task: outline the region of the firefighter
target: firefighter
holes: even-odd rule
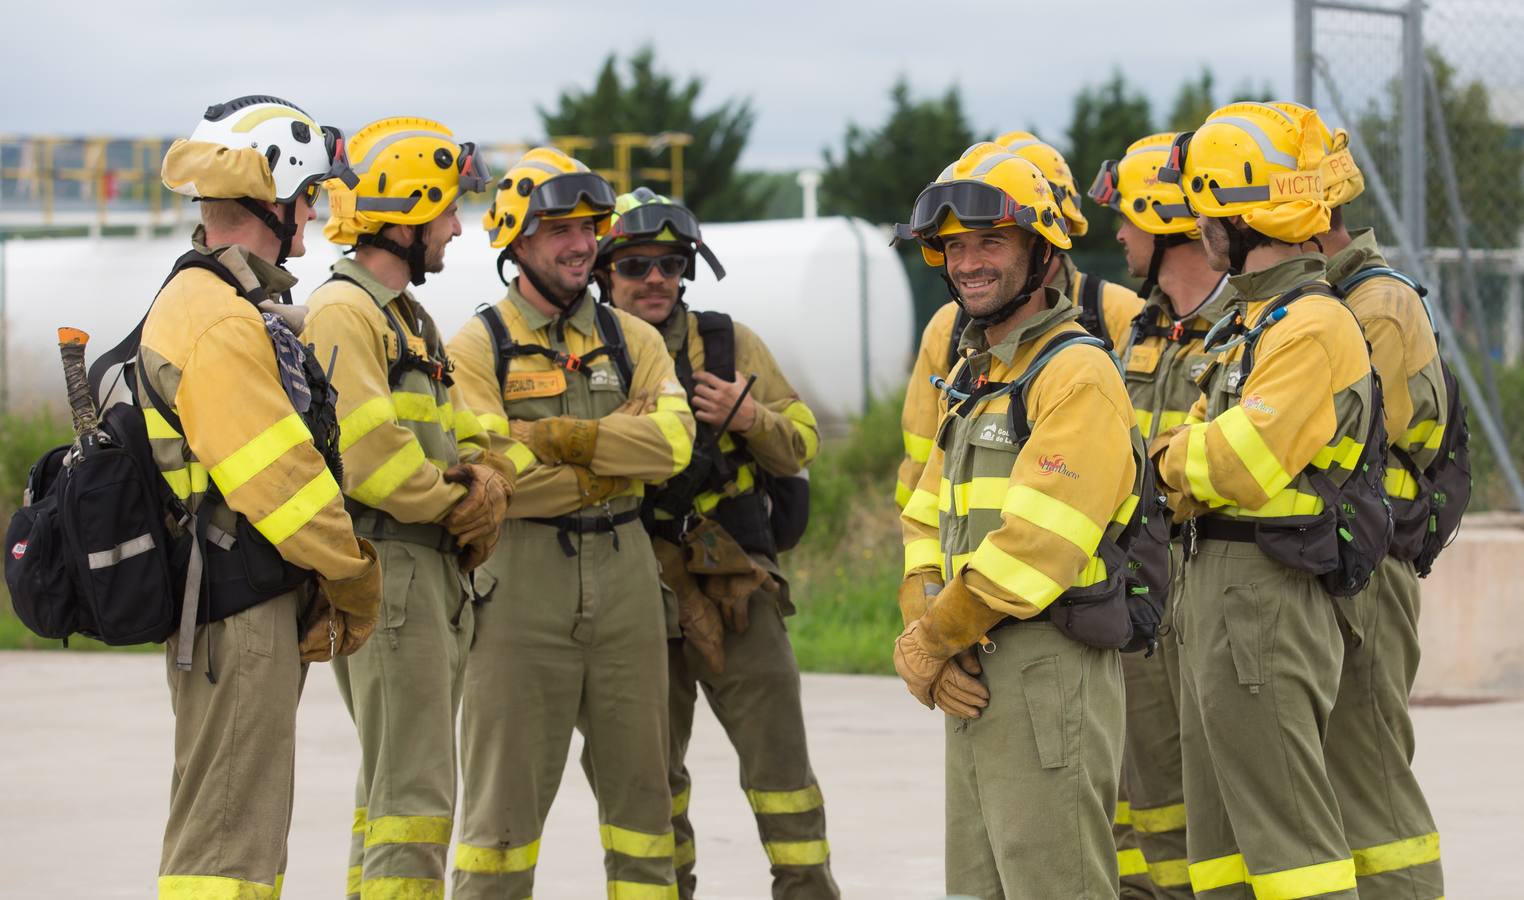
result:
[[[142,327],[136,395],[159,470],[188,512],[196,546],[187,578],[202,587],[189,592],[182,630],[165,642],[174,725],[175,763],[158,885],[160,900],[280,895],[294,784],[296,715],[307,663],[355,653],[376,625],[382,578],[373,547],[356,537],[334,473],[341,469],[332,401],[321,367],[296,340],[297,310],[274,301],[296,284],[283,262],[305,252],[305,230],[320,183],[342,170],[342,137],[286,100],[254,94],[210,106],[189,139],[174,142],[163,161],[164,186],[199,201],[202,224],[155,301]]]
[[[720,312],[692,312],[685,301],[683,279],[692,280],[700,254],[720,278],[725,272],[701,237],[698,220],[688,208],[643,187],[618,198],[611,230],[599,245],[598,282],[615,307],[639,317],[660,331],[698,423],[693,461],[683,473],[645,496],[643,516],[662,566],[662,579],[677,601],[680,633],[669,644],[669,686],[672,698],[670,775],[680,897],[692,898],[695,888],[694,828],[687,814],[691,783],[685,760],[700,685],[740,758],[741,785],[754,812],[773,875],[773,896],[780,898],[838,898],[830,867],[822,794],[809,762],[801,703],[799,673],[783,619],[794,611],[778,561],[780,531],[797,535],[804,523],[774,523],[798,507],[773,501],[778,483],[809,489],[797,475],[814,457],[820,443],[814,416],[787,381],[765,344],[749,329]]]
[[[383,568],[382,637],[334,666],[340,691],[356,725],[362,749],[345,893],[352,898],[401,898],[431,891],[443,894],[456,794],[455,765],[455,726],[473,620],[466,572],[488,557],[497,539],[510,488],[503,474],[483,462],[487,442],[475,417],[463,409],[437,327],[411,289],[443,269],[446,245],[461,232],[456,205],[463,192],[483,190],[491,181],[471,143],[460,144],[438,121],[402,116],[368,124],[348,140],[356,183],[327,182],[331,218],[324,235],[354,252],[333,264],[331,277],[312,294],[303,335],[322,360],[334,356],[346,499],[358,533],[376,545]]]
[[[675,891],[670,794],[667,779],[668,704],[666,619],[656,557],[639,518],[640,494],[685,469],[692,457],[694,420],[659,333],[636,316],[596,303],[588,288],[600,237],[607,233],[616,197],[607,182],[558,150],[535,147],[507,171],[483,220],[493,246],[518,269],[504,298],[470,320],[447,346],[465,405],[484,427],[493,454],[509,461],[517,482],[502,540],[477,575],[476,638],[468,657],[462,714],[463,810],[452,888],[457,899],[530,896],[543,825],[560,781],[574,727],[584,734],[598,807],[610,898],[670,897]]]

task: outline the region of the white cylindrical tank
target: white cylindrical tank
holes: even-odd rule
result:
[[[860,220],[831,218],[706,225],[704,235],[729,272],[719,284],[701,261],[686,297],[695,308],[726,311],[758,333],[768,344],[790,381],[826,424],[839,425],[862,411],[869,390],[882,393],[896,388],[905,378],[911,356],[913,317],[910,287],[900,262],[880,229]],[[12,407],[63,406],[64,398],[54,330],[63,324],[81,328],[92,334],[90,358],[114,345],[142,317],[173,261],[190,246],[186,236],[167,238],[12,240],[4,243],[7,361],[6,370]],[[444,272],[431,276],[419,294],[447,338],[457,331],[481,304],[500,300],[504,290],[495,270],[497,253],[466,214],[465,234],[450,245]],[[319,220],[308,226],[309,254],[288,263],[300,280],[293,297],[300,304],[324,279],[338,249],[322,240]]]

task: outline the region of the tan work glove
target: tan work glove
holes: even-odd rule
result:
[[[944,587],[922,617],[911,623],[896,640],[893,659],[896,670],[913,696],[929,709],[934,706],[933,690],[952,657],[969,648],[1006,615],[989,607],[966,587],[961,576],[955,576]]]
[[[584,466],[574,465],[570,467],[577,478],[582,507],[596,506],[601,504],[611,497],[628,489],[631,483],[629,479],[621,476],[599,476]]]
[[[905,628],[923,615],[932,601],[942,589],[943,583],[940,573],[933,570],[924,570],[910,573],[903,579],[898,592],[898,601],[902,616],[902,623]]]
[[[742,574],[704,576],[703,581],[703,591],[718,607],[727,629],[738,634],[743,634],[749,628],[749,598],[759,590],[773,592],[778,590],[777,581],[761,567],[752,562],[752,571]]]
[[[510,423],[510,437],[527,445],[541,462],[548,465],[571,464],[586,466],[591,465],[597,438],[598,420],[559,416],[529,421],[515,420]]]
[[[360,575],[341,581],[332,581],[321,577],[317,579],[318,592],[310,606],[303,624],[303,636],[299,645],[303,662],[327,661],[336,656],[347,656],[359,649],[371,635],[377,623],[382,593],[382,575],[375,547],[364,538],[358,540],[360,551],[370,564]]]
[[[988,689],[976,677],[983,671],[975,648],[970,648],[956,655],[951,663],[944,667],[932,690],[932,696],[936,706],[948,714],[964,719],[978,718],[983,708],[988,705],[989,697]]]
[[[659,565],[661,581],[676,594],[679,605],[679,623],[684,639],[693,645],[713,673],[722,674],[724,670],[724,626],[719,612],[711,600],[700,590],[697,582],[687,569],[682,548],[666,540],[653,537],[652,546]]]
[[[466,485],[467,493],[444,518],[443,524],[461,545],[488,543],[495,544],[513,489],[512,482],[498,470],[482,464],[466,463],[453,466],[443,474],[448,483]]]
[[[759,589],[777,590],[777,584],[770,574],[756,564],[734,538],[718,523],[709,519],[704,519],[687,533],[685,546],[687,571],[702,577],[702,590],[718,607],[729,630],[743,634],[749,626],[749,596]]]

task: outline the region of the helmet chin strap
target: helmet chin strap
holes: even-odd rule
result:
[[[281,241],[275,265],[282,266],[288,259],[296,230],[295,211],[295,201],[281,204],[282,216],[278,217],[252,198],[241,197],[236,200],[243,208],[262,222]]]
[[[389,253],[404,261],[408,265],[410,282],[417,287],[426,281],[426,259],[427,247],[421,227],[415,226],[413,243],[406,248],[381,234],[364,234],[359,237],[358,245],[374,247]]]
[[[1140,298],[1147,299],[1158,284],[1158,277],[1168,248],[1182,245],[1192,242],[1183,234],[1153,235],[1153,248],[1148,271],[1145,279],[1136,292]]]
[[[1007,320],[1026,304],[1046,280],[1046,269],[1051,257],[1047,253],[1048,244],[1040,239],[1034,239],[1029,260],[1029,274],[1019,291],[990,313],[977,315],[968,309],[944,265],[941,273],[952,294],[954,301],[969,314],[972,322],[982,328],[991,327]]]
[[[547,283],[540,278],[533,268],[510,256],[519,270],[534,287],[541,297],[548,301],[559,310],[562,318],[569,316],[577,306],[579,302],[586,292],[586,285],[570,297],[563,297],[561,292],[553,290]],[[509,253],[505,247],[504,255]],[[500,276],[501,274],[501,256],[500,258]]]

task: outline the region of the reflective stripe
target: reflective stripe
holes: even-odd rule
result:
[[[352,866],[347,870],[346,885],[346,897],[358,897],[360,893],[361,882],[363,873],[363,866]]]
[[[952,504],[952,487],[951,482],[944,477],[939,480],[937,506],[939,512],[946,512],[950,513],[953,509]]]
[[[482,433],[484,429],[475,415],[468,410],[464,409],[454,413],[454,432],[457,442],[466,441]]]
[[[675,475],[687,467],[691,460],[692,450],[692,442],[677,413],[673,411],[659,409],[647,416],[657,424],[664,438],[671,449],[674,465],[671,474]],[[684,402],[683,409],[687,408]]]
[[[897,482],[895,489],[895,501],[897,506],[903,510],[907,505],[912,495],[911,489],[904,482]]]
[[[1110,521],[1125,525],[1132,517],[1140,501],[1138,494],[1130,494],[1122,502]]]
[[[172,427],[159,411],[152,407],[143,407],[143,413],[147,435],[150,440],[159,439],[177,439],[183,436]]]
[[[1438,861],[1440,857],[1439,836],[1436,832],[1352,851],[1356,874],[1361,877],[1374,875]]]
[[[1104,561],[1098,557],[1092,556],[1070,587],[1077,588],[1087,587],[1106,581],[1108,570]]]
[[[340,435],[339,447],[341,452],[346,451],[362,438],[381,425],[396,420],[395,411],[390,398],[382,396],[372,398],[348,413],[339,423]]]
[[[453,819],[445,817],[427,816],[383,816],[366,823],[365,848],[383,844],[408,843],[449,844]]]
[[[1341,468],[1349,471],[1353,471],[1364,448],[1364,443],[1357,441],[1351,436],[1346,435],[1333,447],[1325,447],[1318,451],[1311,463],[1319,468],[1327,469],[1336,464]]]
[[[607,886],[607,900],[675,900],[679,897],[677,885],[658,885],[638,882],[618,881],[608,881]]]
[[[675,818],[686,814],[689,807],[691,792],[691,787],[686,787],[672,799],[671,816]]]
[[[747,797],[753,811],[758,815],[801,813],[819,809],[823,804],[823,797],[817,784],[806,788],[792,791],[770,791],[746,790]]]
[[[1178,411],[1166,410],[1161,412],[1159,417],[1158,432],[1161,434],[1186,423],[1188,419],[1189,411]]]
[[[1167,888],[1190,886],[1190,878],[1186,859],[1175,859],[1156,862],[1149,862],[1148,869],[1150,879],[1156,886]]]
[[[349,496],[362,503],[373,507],[378,506],[389,497],[411,476],[428,463],[421,445],[415,440],[409,440],[383,463],[374,469],[368,477],[349,492]]]
[[[515,443],[507,449],[504,455],[515,466],[517,474],[522,474],[538,461],[533,452],[525,443]]]
[[[694,499],[694,508],[701,514],[708,514],[723,500],[744,494],[754,489],[756,484],[754,463],[745,463],[739,468],[736,478],[723,491],[711,491],[701,494]]]
[[[1047,606],[1062,593],[1064,587],[1036,568],[996,547],[990,540],[985,539],[971,556],[969,565],[1005,591],[1030,603],[1040,610]]]
[[[210,474],[225,496],[229,495],[276,461],[288,450],[302,443],[311,441],[311,434],[297,413],[293,412],[272,425],[210,469]]]
[[[1229,446],[1267,497],[1273,496],[1290,483],[1291,479],[1248,417],[1247,412],[1242,406],[1235,406],[1225,412],[1214,420]]]
[[[655,408],[658,411],[681,412],[691,412],[689,405],[683,396],[673,395],[662,395],[657,397]]]
[[[1442,442],[1445,430],[1437,421],[1431,419],[1418,422],[1406,431],[1402,438],[1403,445],[1408,447],[1417,446],[1422,446],[1427,449],[1437,449]]]
[[[765,842],[764,846],[771,864],[777,866],[800,866],[823,865],[829,860],[829,843],[824,839],[812,841],[784,841]]]
[[[1260,875],[1251,875],[1249,880],[1257,900],[1299,900],[1347,890],[1354,891],[1357,887],[1355,862],[1347,858]]]
[[[1151,437],[1153,433],[1151,429],[1154,417],[1151,411],[1138,408],[1134,408],[1135,421],[1140,432],[1145,438]]]
[[[520,847],[500,848],[490,848],[461,844],[457,846],[455,865],[458,870],[474,873],[498,875],[529,871],[536,866],[541,841],[537,839],[529,844]]]
[[[444,412],[450,408],[448,404],[442,408],[436,404],[435,398],[428,394],[398,391],[392,394],[392,400],[399,420],[422,422],[444,421]]]
[[[1248,874],[1244,860],[1241,854],[1232,855],[1188,864],[1189,881],[1193,891],[1199,893],[1236,884],[1247,883]]]
[[[905,429],[902,433],[902,438],[907,457],[917,464],[923,464],[928,461],[934,445],[933,439],[915,434]]]
[[[1255,518],[1277,518],[1290,516],[1315,515],[1322,512],[1324,505],[1322,499],[1314,494],[1307,494],[1288,487],[1273,496],[1265,505],[1253,510],[1241,507],[1231,506],[1217,511],[1234,517]]]
[[[503,436],[509,436],[509,424],[505,417],[489,413],[482,413],[477,415],[477,419],[486,431]]]
[[[339,496],[340,490],[330,471],[324,468],[319,474],[275,510],[254,525],[273,545],[278,545],[302,528],[330,502]]]
[[[908,542],[905,546],[905,573],[907,574],[917,569],[940,566],[941,553],[937,539],[931,538],[920,538]]]
[[[930,492],[922,488],[917,488],[904,506],[903,516],[913,521],[933,527],[938,527],[938,498]]]
[[[796,400],[788,405],[782,412],[785,417],[795,423],[805,446],[804,459],[808,461],[814,458],[818,451],[819,440],[818,431],[818,424],[812,411],[801,401]]]
[[[1212,118],[1212,124],[1234,126],[1250,136],[1256,143],[1265,161],[1277,164],[1294,172],[1298,171],[1297,159],[1293,156],[1277,149],[1271,139],[1259,124],[1251,120],[1237,116],[1220,116]]]
[[[113,566],[119,564],[122,560],[131,558],[153,549],[155,544],[152,534],[147,533],[121,543],[111,549],[89,553],[87,559],[89,569],[96,570]]]
[[[1084,513],[1063,501],[1046,494],[1030,486],[1019,484],[1008,488],[1001,511],[1007,515],[1015,516],[1065,539],[1088,555],[1094,553],[1104,531]]]
[[[638,858],[669,858],[673,855],[675,847],[674,836],[671,831],[660,834],[651,834],[622,828],[614,825],[605,824],[600,826],[600,835],[603,848],[623,855]]]
[[[1133,824],[1135,829],[1142,833],[1154,834],[1180,830],[1186,828],[1186,818],[1185,805],[1181,803],[1161,807],[1144,809],[1133,808]]]
[[[674,854],[674,868],[680,870],[695,865],[696,861],[696,850],[693,840],[684,840],[676,846]]]
[[[360,891],[362,900],[443,900],[445,891],[443,879],[386,876],[363,879]]]
[[[983,476],[972,478],[969,482],[952,485],[950,495],[953,502],[953,509],[956,515],[963,516],[972,510],[1001,510],[1006,500],[1006,495],[1011,483],[1008,476]]]
[[[179,876],[161,876],[158,880],[158,900],[275,900],[275,886],[220,876]]]
[[[1132,821],[1131,808],[1130,803],[1125,801],[1120,801],[1117,804],[1113,819],[1113,825],[1130,825]]]
[[[1384,482],[1386,491],[1392,498],[1409,500],[1416,499],[1418,494],[1418,483],[1411,473],[1404,467],[1396,466],[1385,469]]]
[[[368,808],[364,807],[359,807],[354,810],[352,831],[357,832],[364,832],[366,823]]]
[[[1146,875],[1148,871],[1146,860],[1140,849],[1134,848],[1116,851],[1120,877]]]
[[[1197,499],[1210,504],[1221,505],[1229,502],[1217,492],[1211,480],[1206,445],[1206,424],[1191,425],[1188,435],[1185,473],[1191,494]]]
[[[162,471],[161,474],[177,498],[185,501],[193,494],[206,493],[209,483],[209,475],[204,466],[195,461],[188,461],[186,467]]]

